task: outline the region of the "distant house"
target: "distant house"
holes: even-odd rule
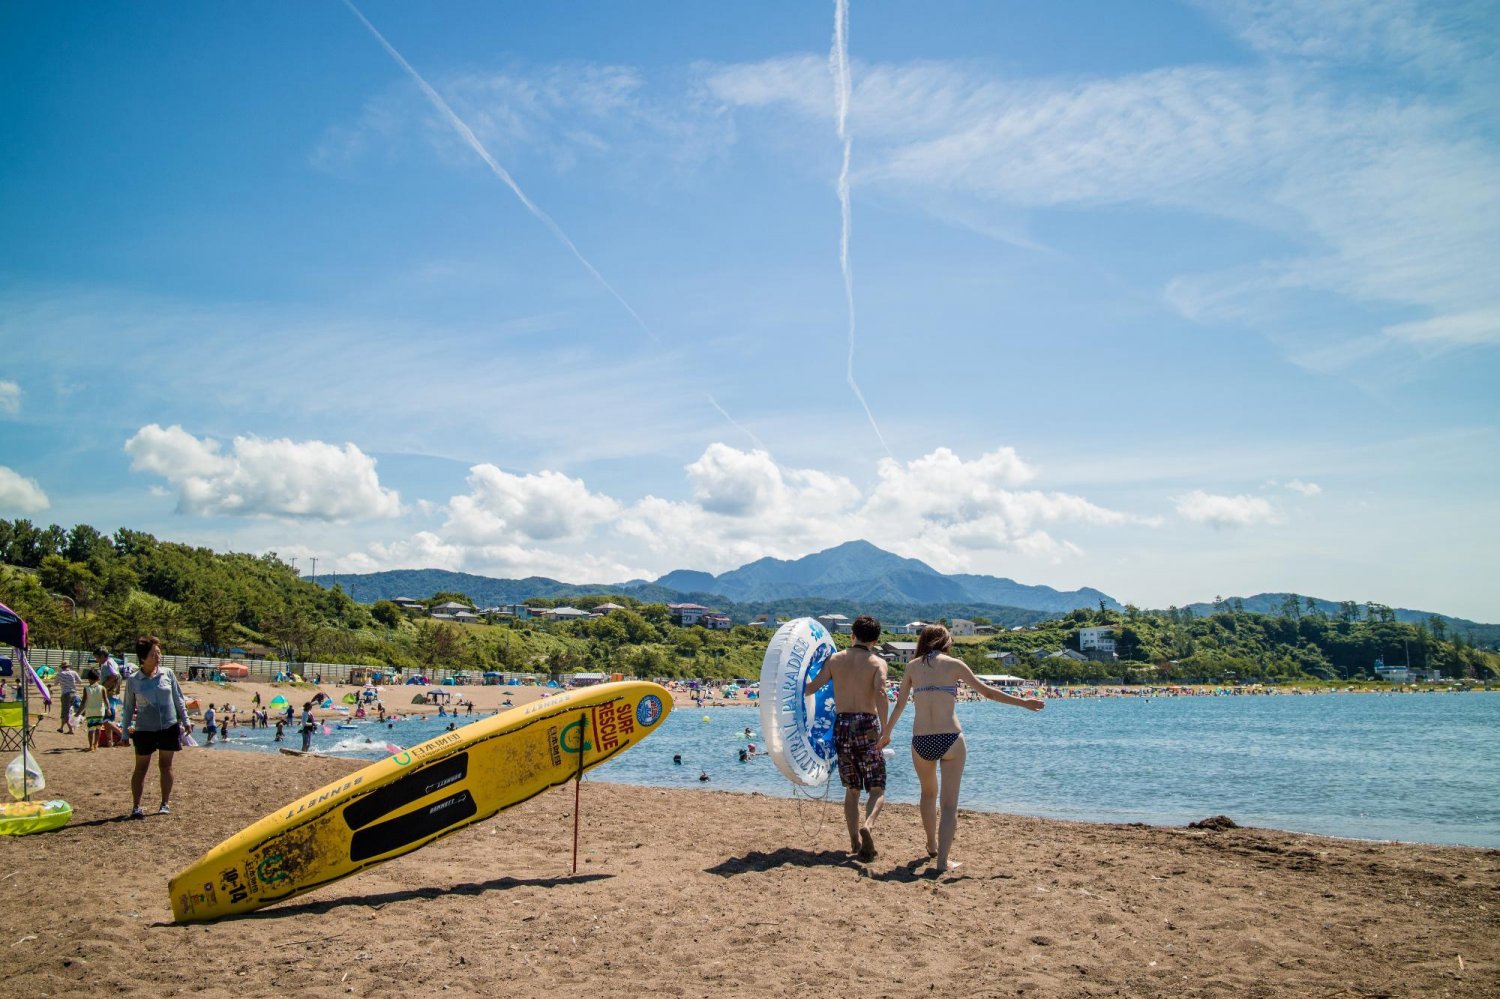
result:
[[[471,608],[466,604],[450,601],[431,608],[429,612],[429,617],[450,619],[459,612],[470,612]]]
[[[970,637],[974,635],[976,626],[972,620],[957,618],[951,620],[949,629],[952,636],[959,637]]]
[[[1374,672],[1377,680],[1403,684],[1411,681],[1411,672],[1405,665],[1387,665],[1380,659],[1376,659],[1374,666]]]
[[[558,620],[576,620],[591,617],[590,612],[571,606],[564,606],[551,609],[548,616],[553,619]]]
[[[477,624],[482,620],[479,614],[468,611],[460,611],[453,614],[453,619],[459,623],[468,624]]]
[[[1113,654],[1116,650],[1115,633],[1115,628],[1111,626],[1081,628],[1079,632],[1079,646],[1081,651],[1086,652],[1096,650],[1100,652]]]
[[[597,605],[593,608],[593,614],[597,616],[603,616],[618,610],[622,610],[627,609],[622,605],[610,602]]]
[[[988,653],[985,656],[986,659],[995,661],[999,666],[1013,668],[1019,665],[1020,659],[1016,653],[1007,651]]]
[[[908,635],[919,635],[922,629],[926,626],[924,622],[920,621],[912,621],[898,627],[894,633]]]
[[[883,642],[879,647],[878,652],[881,656],[891,662],[909,663],[914,655],[918,644],[914,642]]]
[[[728,614],[710,611],[700,615],[699,624],[704,627],[716,630],[726,631],[732,629],[732,622]]]
[[[998,629],[992,625],[975,625],[974,634],[979,635],[991,635],[996,634]]]
[[[425,605],[423,601],[403,596],[394,598],[391,602],[395,604],[403,610],[413,610],[425,608]]]
[[[697,624],[702,615],[710,610],[706,606],[693,603],[667,604],[673,623],[684,628]]]
[[[1090,657],[1077,651],[1070,649],[1063,649],[1052,653],[1046,658],[1059,658],[1079,662],[1086,662],[1090,661]]]
[[[836,613],[817,615],[816,620],[821,624],[831,633],[850,633],[852,629],[852,623],[847,616]]]
[[[749,623],[753,627],[761,627],[774,629],[780,627],[780,622],[772,615],[758,615]]]

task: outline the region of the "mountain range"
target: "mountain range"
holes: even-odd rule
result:
[[[402,596],[421,598],[439,591],[463,592],[480,607],[535,598],[560,598],[605,593],[625,594],[646,601],[765,604],[800,598],[911,607],[934,606],[1008,608],[1037,612],[1044,616],[1083,607],[1121,607],[1112,597],[1092,588],[1067,591],[1018,583],[1012,579],[970,574],[945,575],[918,560],[898,556],[860,539],[795,560],[764,558],[718,575],[692,570],[674,570],[653,581],[639,580],[609,584],[570,584],[543,577],[509,580],[441,570],[401,570],[325,577],[326,586],[336,581],[356,600],[365,603]]]
[[[323,585],[340,584],[355,600],[365,603],[402,596],[422,598],[441,591],[464,593],[480,607],[540,598],[559,599],[598,594],[624,594],[648,602],[696,602],[712,605],[743,621],[756,613],[848,612],[861,607],[886,619],[985,616],[1000,624],[1022,624],[1081,608],[1123,609],[1113,597],[1091,587],[1062,591],[1046,586],[1022,584],[1008,578],[969,574],[943,574],[919,560],[895,555],[861,539],[793,560],[763,558],[717,575],[696,570],[676,569],[654,580],[639,579],[610,584],[571,584],[544,577],[503,579],[437,569],[399,570],[321,578]],[[1500,627],[1418,610],[1394,608],[1398,621],[1421,624],[1434,617],[1486,644],[1500,638]],[[1239,599],[1247,612],[1280,613],[1286,593],[1265,593]],[[1336,601],[1314,598],[1315,606],[1334,616],[1340,607]],[[1188,606],[1200,616],[1212,613],[1213,604],[1199,603]],[[816,607],[804,606],[807,599],[821,601]]]

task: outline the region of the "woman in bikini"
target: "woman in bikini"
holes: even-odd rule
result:
[[[981,682],[965,662],[945,654],[953,642],[948,630],[943,625],[928,625],[922,630],[915,653],[904,674],[893,713],[880,744],[885,746],[910,697],[915,701],[911,757],[920,783],[920,812],[926,835],[927,854],[935,859],[937,872],[949,872],[960,865],[948,859],[956,827],[959,790],[966,757],[966,745],[955,713],[960,681],[987,699],[1036,711],[1045,707],[1041,699],[1016,697]]]

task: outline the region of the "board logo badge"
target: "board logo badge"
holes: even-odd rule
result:
[[[636,710],[636,716],[638,723],[644,727],[650,727],[662,716],[662,705],[660,699],[655,695],[647,695],[641,699]]]

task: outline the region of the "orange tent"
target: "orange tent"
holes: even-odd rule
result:
[[[217,668],[227,679],[246,679],[249,675],[249,670],[247,666],[238,663],[222,662]]]

